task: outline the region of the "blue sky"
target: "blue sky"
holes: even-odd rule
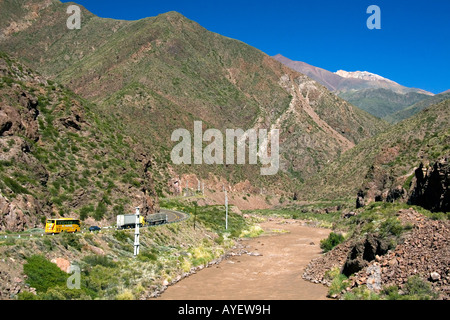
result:
[[[170,11],[177,11],[211,31],[242,41],[270,55],[281,54],[293,60],[299,60],[334,72],[340,69],[351,71],[361,70],[376,73],[406,86],[419,88],[437,93],[450,89],[450,0],[429,0],[425,1],[411,0],[343,0],[339,1],[319,0],[287,0],[283,1],[249,0],[168,0],[164,1],[144,0],[117,1],[113,0],[75,0],[98,16],[118,19],[135,20],[156,15]],[[369,30],[365,24],[369,16],[366,11],[370,5],[378,5],[381,10],[381,30]]]

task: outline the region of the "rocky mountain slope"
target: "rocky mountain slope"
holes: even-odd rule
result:
[[[403,111],[413,105],[429,99],[431,97],[425,94],[414,92],[398,93],[392,90],[383,88],[373,89],[355,90],[339,93],[339,96],[349,102],[387,121],[395,114]],[[418,112],[410,113],[411,116]]]
[[[420,101],[408,107],[386,117],[385,116],[385,120],[391,123],[396,123],[408,118],[409,118],[430,106],[438,103],[445,100],[450,99],[450,92],[444,92],[439,94],[438,94],[428,98]]]
[[[342,98],[360,108],[378,117],[387,119],[395,113],[400,111],[433,95],[432,93],[419,89],[405,87],[393,81],[372,73],[364,71],[348,72],[341,69],[335,73],[316,67],[310,65],[300,61],[293,61],[279,54],[273,57],[292,69],[305,74],[325,86],[330,90]],[[411,116],[416,113],[410,113]]]
[[[415,177],[415,170],[421,165],[426,168],[448,154],[450,146],[450,129],[448,125],[449,121],[450,100],[446,100],[424,110],[415,116],[399,123],[377,136],[364,141],[345,153],[316,176],[306,182],[299,193],[300,198],[307,199],[355,197],[359,190],[359,197],[366,198],[367,202],[387,200],[389,194],[394,195],[396,190],[409,192]]]
[[[66,29],[66,5],[56,1],[34,0],[21,0],[21,9],[7,7],[5,3],[0,4],[4,16],[0,44],[4,50],[23,59],[38,71],[59,81],[94,104],[95,112],[112,118],[123,125],[125,133],[136,138],[144,150],[150,150],[157,164],[164,172],[194,173],[202,179],[221,176],[233,184],[248,180],[254,185],[269,185],[273,190],[290,189],[319,170],[345,150],[385,129],[386,124],[332,94],[325,88],[303,75],[293,71],[258,50],[243,43],[208,31],[196,23],[175,12],[135,21],[121,21],[99,18],[82,8],[82,26],[80,30]],[[202,120],[205,128],[227,129],[281,128],[280,138],[281,170],[275,177],[261,177],[257,166],[172,166],[169,157],[174,144],[170,140],[171,133],[177,128],[185,128],[192,132],[194,120]]]
[[[101,119],[93,111],[92,104],[78,96],[66,88],[34,72],[24,65],[2,53],[0,59],[0,231],[21,231],[27,228],[42,227],[47,217],[79,217],[92,223],[114,218],[117,213],[134,212],[134,207],[141,206],[144,215],[154,212],[158,205],[158,198],[154,189],[152,176],[150,170],[152,159],[150,155],[138,147],[135,141],[123,134],[120,124]]]

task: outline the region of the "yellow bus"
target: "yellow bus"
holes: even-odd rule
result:
[[[67,218],[63,218],[61,219],[49,219],[46,221],[45,232],[47,233],[54,234],[63,232],[74,233],[79,232],[80,230],[80,220],[78,219]]]

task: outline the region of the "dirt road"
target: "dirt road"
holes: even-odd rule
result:
[[[311,259],[318,257],[321,252],[319,245],[321,239],[326,238],[330,231],[306,226],[300,221],[279,219],[263,222],[260,226],[268,233],[260,237],[242,241],[246,251],[253,255],[246,254],[231,257],[223,261],[218,265],[205,269],[187,278],[168,288],[159,298],[163,300],[289,300],[319,300],[326,299],[327,287],[305,281],[301,277],[304,269]]]

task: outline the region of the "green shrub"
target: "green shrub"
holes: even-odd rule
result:
[[[93,215],[96,221],[98,221],[102,220],[107,211],[107,208],[105,203],[100,201],[97,207],[94,212],[94,215]]]
[[[62,236],[61,243],[66,249],[70,249],[68,248],[71,247],[81,252],[82,246],[79,240],[78,236],[72,233],[63,233]]]
[[[66,273],[59,269],[57,265],[47,260],[44,256],[38,255],[33,255],[27,259],[27,263],[23,267],[24,272],[27,276],[26,283],[37,290],[37,292],[46,292],[49,288],[58,286],[59,285],[65,285],[68,277]]]
[[[327,239],[324,239],[320,241],[320,248],[325,252],[327,252],[331,250],[337,245],[343,242],[344,241],[344,237],[343,235],[332,232],[328,237]]]
[[[366,286],[363,286],[355,288],[350,292],[346,292],[343,296],[343,300],[380,300],[380,296],[376,293],[372,291],[370,291]]]
[[[404,228],[399,220],[399,219],[391,217],[392,218],[389,218],[381,224],[380,229],[380,231],[381,235],[386,236],[390,235],[399,236],[403,232]]]
[[[99,265],[109,268],[114,268],[117,266],[116,263],[106,256],[96,255],[91,255],[83,258],[83,261],[93,267]]]
[[[340,273],[339,274],[335,276],[329,288],[328,295],[331,297],[335,295],[339,295],[343,289],[344,290],[348,285],[348,278],[344,275]]]
[[[400,295],[398,287],[395,285],[394,285],[383,289],[382,293],[385,297],[385,299],[390,300],[401,300],[402,298],[402,296]]]
[[[17,296],[17,299],[20,300],[37,300],[37,296],[36,295],[32,293],[27,291],[22,291],[24,292],[20,292]]]
[[[383,289],[382,294],[384,299],[391,300],[432,300],[437,298],[438,294],[432,290],[431,284],[424,280],[418,275],[413,275],[415,276],[410,277],[407,282],[403,288],[403,293],[401,294],[398,287],[394,285]]]
[[[437,298],[437,294],[433,291],[431,286],[428,282],[424,280],[418,275],[413,275],[415,276],[410,277],[407,282],[404,289],[407,295],[409,296],[409,300],[429,300]]]
[[[91,205],[85,205],[87,206],[83,206],[80,210],[80,218],[81,220],[85,220],[88,217],[90,213],[94,212],[94,207]]]
[[[29,191],[25,188],[23,187],[14,180],[8,177],[3,177],[3,180],[6,185],[16,194],[29,194]]]
[[[111,289],[118,285],[119,279],[116,272],[113,272],[113,269],[99,265],[94,266],[88,275],[89,279],[86,283],[88,289],[100,294],[109,289]]]
[[[125,242],[129,239],[131,239],[129,235],[125,232],[121,231],[116,231],[113,233],[113,237],[119,241],[121,242]]]

